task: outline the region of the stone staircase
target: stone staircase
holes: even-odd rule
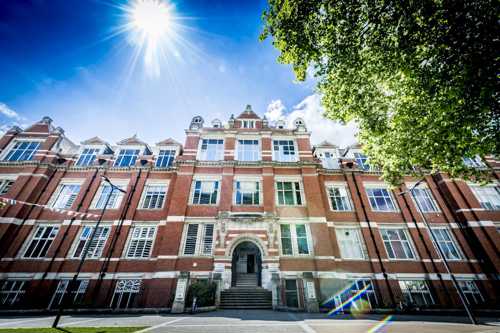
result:
[[[237,278],[236,286],[221,292],[221,299],[220,308],[227,309],[272,309],[272,292],[257,286],[257,274],[240,274]]]

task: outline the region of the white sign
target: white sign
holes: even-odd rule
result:
[[[177,285],[175,299],[178,300],[183,300],[185,296],[186,287],[187,281],[186,279],[179,279]]]
[[[312,281],[307,281],[307,294],[309,299],[314,299],[316,298],[314,282]]]
[[[225,264],[223,263],[215,263],[214,266],[214,272],[219,273],[223,273],[225,270]]]

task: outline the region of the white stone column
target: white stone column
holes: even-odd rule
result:
[[[181,272],[180,275],[177,280],[177,284],[176,289],[174,303],[173,302],[171,313],[183,313],[185,308],[185,300],[187,293],[187,289],[189,285],[189,272]]]

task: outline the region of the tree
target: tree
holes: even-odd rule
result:
[[[263,13],[264,25],[261,40],[272,37],[274,46],[280,51],[279,62],[292,65],[297,79],[304,80],[309,72],[317,78],[317,88],[321,94],[326,117],[344,122],[355,120],[360,128],[358,138],[373,165],[381,167],[384,179],[393,185],[400,184],[405,173],[419,174],[436,171],[447,172],[454,177],[471,178],[487,174],[464,165],[462,158],[499,154],[500,135],[499,106],[499,53],[500,47],[499,4],[492,0],[455,1],[451,0],[368,0],[346,1],[324,0],[269,0],[269,8]]]

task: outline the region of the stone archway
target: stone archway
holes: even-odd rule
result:
[[[259,246],[255,242],[246,239],[235,244],[232,254],[232,263],[231,268],[232,276],[231,283],[232,287],[256,287],[262,285],[262,252]]]

